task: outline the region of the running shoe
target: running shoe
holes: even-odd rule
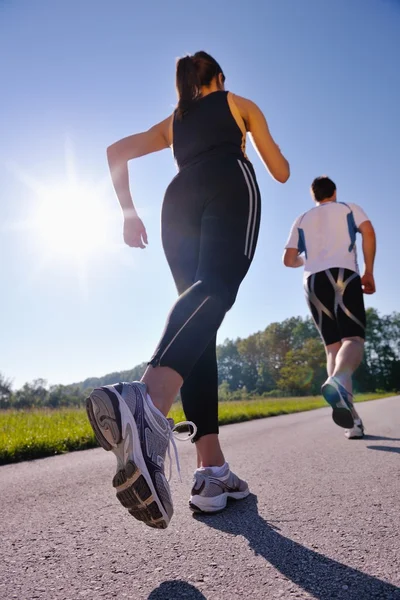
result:
[[[321,392],[324,398],[331,406],[333,410],[332,415],[333,421],[339,426],[350,430],[354,425],[354,421],[351,410],[352,410],[351,394],[333,377],[328,377],[328,378],[321,388]]]
[[[250,494],[247,483],[239,478],[229,469],[229,465],[226,462],[226,467],[222,474],[216,477],[214,469],[209,467],[197,469],[194,474],[193,485],[189,502],[189,507],[193,512],[216,513],[226,508],[228,499],[241,500]]]
[[[345,430],[345,437],[348,439],[362,439],[364,436],[365,429],[361,419],[354,419],[354,424],[353,428]]]
[[[117,459],[117,471],[112,481],[118,499],[133,517],[151,527],[165,530],[173,514],[173,505],[169,485],[164,472],[165,456],[171,440],[176,450],[172,435],[171,422],[153,404],[148,398],[145,385],[137,382],[106,386],[94,389],[86,401],[87,414],[97,440],[104,449],[113,452]]]

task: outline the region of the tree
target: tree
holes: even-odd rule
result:
[[[242,340],[239,339],[235,341],[225,340],[224,344],[217,347],[218,373],[219,379],[219,383],[226,382],[229,386],[229,390],[232,391],[245,387],[248,389],[255,389],[257,378],[257,371],[251,363],[240,353],[238,348]]]
[[[307,338],[318,339],[318,334],[312,321],[308,318],[304,320],[300,317],[294,317],[279,323],[272,323],[262,332],[257,333],[239,341],[238,346],[239,353],[257,375],[255,387],[248,388],[259,393],[270,391],[277,388],[281,370],[285,363],[288,351],[302,348]]]
[[[278,388],[285,392],[295,395],[314,395],[320,393],[320,388],[326,377],[326,359],[324,347],[321,341],[314,338],[310,338],[304,342],[302,347],[288,352],[286,356],[284,365],[280,371],[280,378],[278,381]]]
[[[13,402],[13,406],[20,409],[34,407],[42,407],[46,405],[48,397],[47,382],[43,379],[38,378],[31,383],[27,383],[19,390],[14,395]]]
[[[147,363],[143,363],[138,365],[132,369],[123,371],[110,373],[101,377],[92,377],[87,379],[80,383],[72,384],[72,387],[78,387],[82,390],[86,390],[105,385],[111,385],[120,381],[136,381],[140,380],[147,366]]]
[[[10,380],[5,378],[0,372],[0,409],[5,409],[10,407],[10,403],[12,396],[12,384]]]
[[[372,391],[376,389],[387,390],[395,390],[400,389],[400,313],[395,312],[392,314],[381,317],[376,309],[370,308],[366,311],[367,319],[365,353],[364,361],[356,373],[354,378],[355,388],[362,391]]]
[[[226,381],[222,381],[222,382],[219,386],[218,391],[218,395],[219,399],[225,401],[225,400],[229,400],[231,391],[230,392],[230,387],[228,382]]]
[[[71,406],[79,406],[84,402],[86,395],[78,386],[73,386],[55,385],[50,387],[47,401],[47,405],[52,408]]]

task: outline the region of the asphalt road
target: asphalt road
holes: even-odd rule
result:
[[[111,482],[115,460],[112,454],[98,449],[8,466],[0,467],[0,600],[125,598],[131,600],[191,599],[195,600],[284,599],[355,600],[400,598],[400,400],[400,396],[359,405],[368,433],[364,440],[347,440],[331,420],[329,408],[306,413],[271,418],[222,428],[221,437],[232,468],[249,482],[252,493],[245,501],[231,504],[227,511],[216,516],[193,517],[187,506],[194,460],[192,443],[179,444],[183,484],[174,472],[172,487],[175,503],[175,515],[166,531],[153,530],[134,520],[115,499]]]

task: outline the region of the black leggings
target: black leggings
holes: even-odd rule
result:
[[[248,270],[253,258],[258,236],[260,217],[260,195],[253,168],[249,162],[229,157],[217,158],[185,168],[176,176],[167,189],[162,210],[162,238],[164,250],[180,296],[169,314],[164,332],[157,348],[150,362],[152,366],[167,366],[178,372],[184,380],[181,395],[186,418],[194,422],[198,429],[196,440],[205,434],[218,433],[218,378],[216,354],[216,334],[227,312],[234,304],[239,287]]]

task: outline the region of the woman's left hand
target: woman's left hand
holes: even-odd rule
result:
[[[148,243],[147,233],[144,225],[141,219],[137,216],[125,217],[123,231],[124,240],[127,245],[131,247],[140,248],[144,249]]]

